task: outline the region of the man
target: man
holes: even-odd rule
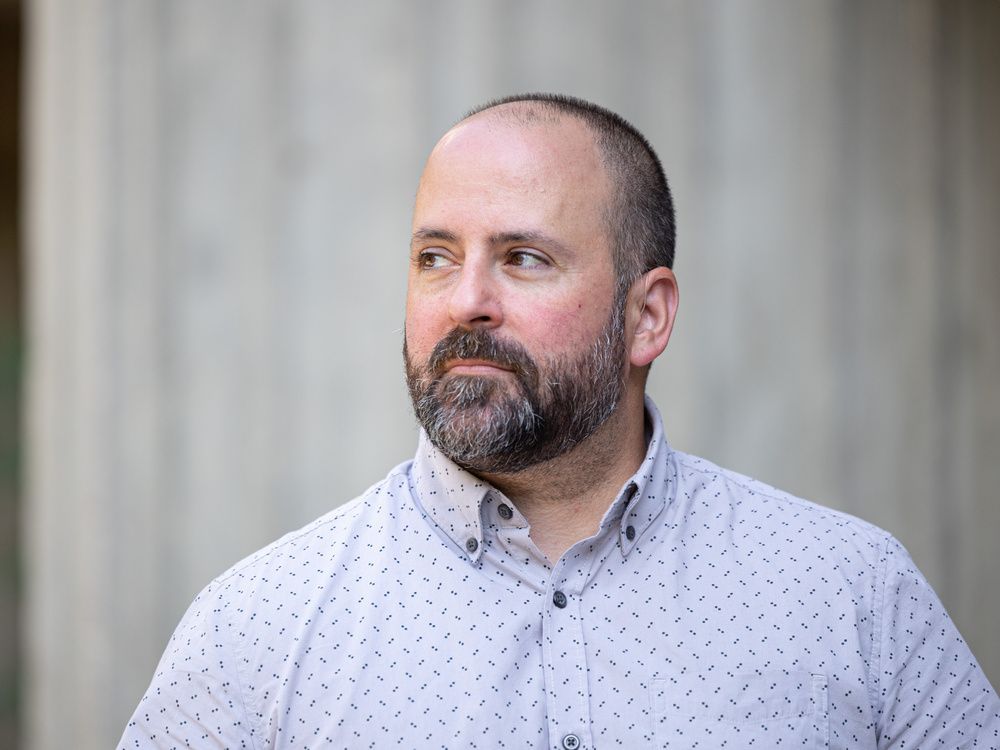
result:
[[[643,395],[648,368],[667,345],[677,308],[672,204],[661,166],[644,137],[615,115],[585,102],[545,94],[493,102],[464,119],[438,142],[422,175],[414,211],[404,350],[407,381],[423,431],[416,455],[365,494],[235,566],[200,594],[179,626],[122,739],[121,747],[216,747],[741,748],[1000,748],[1000,702],[933,593],[897,541],[862,521],[808,503],[668,447],[657,408]]]

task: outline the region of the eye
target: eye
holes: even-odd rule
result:
[[[428,249],[420,252],[415,259],[415,263],[418,268],[423,270],[427,270],[443,268],[453,265],[453,262],[442,253],[434,249]]]
[[[548,262],[538,254],[528,250],[522,249],[514,249],[508,255],[508,260],[509,264],[520,268],[539,268],[548,265]]]

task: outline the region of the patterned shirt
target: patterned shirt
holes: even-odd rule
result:
[[[126,728],[119,748],[543,748],[565,750],[600,748],[1000,748],[1000,702],[935,595],[898,542],[871,524],[799,499],[668,447],[657,409],[647,400],[649,448],[641,467],[612,500],[596,534],[575,544],[552,566],[532,543],[527,521],[501,492],[450,462],[422,435],[416,457],[356,499],[262,550],[213,581],[193,602],[167,646],[149,689]]]

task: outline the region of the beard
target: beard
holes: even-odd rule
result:
[[[520,472],[536,464],[561,456],[591,436],[614,412],[625,389],[625,340],[624,329],[625,295],[619,295],[606,325],[593,344],[578,356],[547,357],[537,363],[518,342],[499,339],[488,329],[453,329],[435,347],[425,366],[412,362],[405,343],[403,349],[407,383],[415,414],[433,444],[455,463],[474,472],[506,474]],[[491,376],[449,375],[443,369],[447,361],[457,359],[472,359],[493,362],[510,371],[510,375]]]

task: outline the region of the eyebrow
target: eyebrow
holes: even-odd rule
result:
[[[555,238],[543,232],[530,230],[524,231],[514,231],[497,233],[490,236],[489,241],[493,244],[506,244],[521,243],[529,245],[537,245],[542,248],[549,247],[564,255],[571,256],[575,255],[571,248]]]
[[[522,243],[531,245],[538,244],[551,247],[563,253],[572,254],[571,250],[563,243],[551,236],[542,232],[530,230],[516,230],[496,233],[489,236],[488,240],[491,245],[499,245],[517,243]],[[421,227],[414,232],[411,239],[411,243],[430,240],[437,240],[454,243],[459,243],[459,238],[454,233],[444,229],[429,227]]]
[[[433,240],[437,240],[454,243],[458,243],[458,237],[453,233],[443,229],[431,228],[420,228],[413,232],[411,239],[411,245],[419,241]]]
[[[535,243],[552,244],[558,244],[551,238],[541,232],[533,231],[512,231],[492,234],[489,238],[490,244],[499,244],[522,243],[531,244]]]

